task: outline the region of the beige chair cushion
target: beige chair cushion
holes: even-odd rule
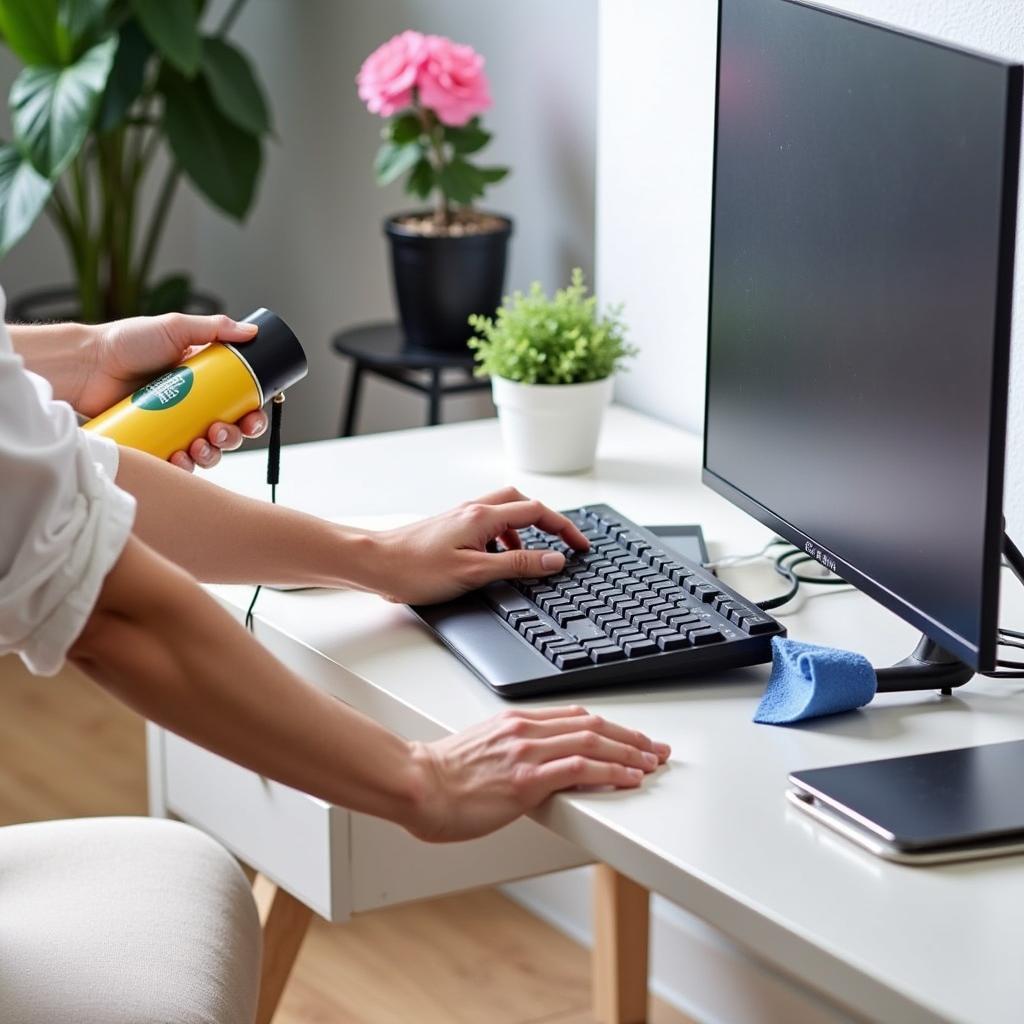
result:
[[[260,960],[260,929],[251,889],[233,857],[206,835],[181,823],[143,818],[107,818],[48,822],[0,828],[0,1021],[24,1024],[253,1024]]]

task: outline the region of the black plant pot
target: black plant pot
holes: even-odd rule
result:
[[[29,291],[16,297],[9,302],[7,310],[7,319],[16,323],[36,323],[41,322],[56,323],[82,320],[77,291],[73,286],[60,286]],[[207,293],[190,291],[181,311],[205,315],[223,312],[225,307],[220,299]]]
[[[504,225],[498,230],[454,237],[416,234],[399,222],[404,217],[425,215],[405,213],[388,219],[383,227],[391,245],[392,277],[395,295],[407,344],[413,347],[447,351],[463,351],[472,332],[467,321],[472,313],[492,315],[501,303],[506,269],[508,243],[513,227],[511,219],[500,217]]]

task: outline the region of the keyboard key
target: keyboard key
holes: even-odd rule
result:
[[[776,629],[776,623],[769,617],[764,615],[758,616],[752,616],[748,615],[739,622],[740,629],[752,635],[759,635]]]
[[[654,653],[658,650],[658,645],[654,642],[645,638],[637,640],[623,642],[623,648],[628,658],[631,657],[641,656]]]
[[[555,632],[553,628],[544,622],[539,622],[528,626],[521,630],[523,636],[532,643],[537,639],[545,636],[554,635]]]
[[[507,620],[513,612],[532,612],[532,605],[512,587],[508,584],[499,582],[488,588],[484,592],[484,597],[487,603],[503,618]]]
[[[577,651],[570,651],[557,654],[554,659],[554,662],[558,668],[563,670],[575,668],[591,664],[591,657],[584,651],[580,649]]]
[[[694,597],[698,598],[704,603],[711,603],[721,592],[709,584],[702,584],[692,590]]]
[[[618,647],[609,645],[610,646],[599,647],[591,649],[590,654],[591,660],[596,664],[602,664],[615,661],[623,660],[626,656],[624,651]]]
[[[681,649],[690,646],[690,641],[686,634],[680,633],[673,633],[661,636],[657,640],[657,646],[664,651],[669,651]]]
[[[694,645],[697,646],[715,642],[724,639],[723,635],[719,630],[712,628],[703,628],[692,630],[688,634],[689,641]]]
[[[584,614],[573,607],[571,607],[563,611],[560,611],[552,617],[561,627],[566,628],[570,622],[578,620],[585,619]]]
[[[631,622],[636,628],[645,632],[653,628],[660,628],[663,624],[661,620],[656,616],[646,614],[632,619]]]
[[[605,632],[592,621],[585,618],[580,618],[571,620],[564,625],[565,630],[580,641],[585,641],[592,638],[600,638],[604,639],[606,636]]]
[[[661,615],[666,612],[675,609],[676,606],[672,603],[665,601],[655,601],[647,606],[648,610],[652,614]]]

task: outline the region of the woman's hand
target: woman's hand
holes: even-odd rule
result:
[[[155,317],[136,317],[99,325],[90,349],[92,363],[75,406],[80,413],[93,417],[125,397],[160,373],[178,365],[204,346],[215,341],[239,343],[252,340],[258,331],[256,325],[237,322],[224,315],[202,316],[171,313]],[[169,461],[190,473],[196,465],[206,469],[216,465],[222,452],[239,448],[244,438],[258,438],[267,428],[267,416],[261,409],[245,415],[237,424],[215,422],[205,436],[194,440],[187,451],[174,452]]]
[[[522,549],[516,530],[534,525],[574,549],[587,551],[590,542],[568,518],[508,487],[429,519],[399,529],[375,534],[380,555],[375,568],[379,576],[372,587],[388,599],[399,603],[424,604],[448,600],[496,580],[550,576],[562,569],[566,560],[561,552]],[[489,543],[500,540],[507,551],[488,551]]]
[[[416,819],[408,829],[426,841],[461,841],[488,834],[538,806],[554,792],[582,787],[637,788],[645,776],[669,758],[670,748],[638,732],[606,721],[578,706],[556,708],[508,710],[491,719],[439,741],[412,745],[428,783]]]

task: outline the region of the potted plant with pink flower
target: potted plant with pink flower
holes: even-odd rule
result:
[[[483,58],[470,47],[442,37],[407,30],[380,46],[364,62],[357,77],[358,93],[371,112],[387,119],[374,167],[378,184],[387,185],[403,177],[406,192],[423,201],[433,198],[432,208],[398,213],[386,219],[384,229],[390,242],[395,293],[406,340],[412,346],[449,350],[463,349],[469,334],[467,324],[469,315],[494,312],[503,293],[508,241],[512,231],[511,218],[475,208],[488,187],[508,175],[505,167],[478,165],[475,157],[491,139],[478,116],[492,105]]]

